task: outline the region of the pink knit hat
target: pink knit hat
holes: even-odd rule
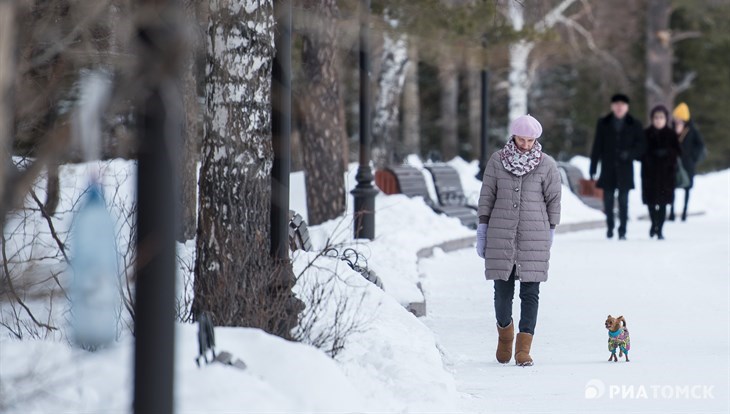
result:
[[[528,114],[529,115],[523,115],[515,119],[511,124],[509,129],[510,135],[536,139],[540,137],[543,130],[541,125],[537,119]]]

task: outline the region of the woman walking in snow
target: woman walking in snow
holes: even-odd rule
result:
[[[706,148],[702,137],[691,118],[689,108],[686,103],[682,102],[673,110],[673,116],[675,124],[675,128],[682,151],[681,161],[683,166],[689,177],[689,186],[685,188],[684,206],[681,217],[682,221],[686,221],[690,191],[693,186],[693,181],[696,170],[696,165],[703,160],[706,154]],[[674,202],[672,202],[669,220],[674,222],[675,218]]]
[[[666,107],[659,105],[651,110],[651,125],[645,131],[647,149],[641,160],[642,194],[643,201],[648,207],[651,221],[650,238],[656,235],[659,240],[664,240],[663,227],[666,216],[667,205],[672,204],[674,200],[674,192],[676,181],[677,159],[681,152],[677,135],[675,131],[669,126],[669,112]]]
[[[542,125],[531,115],[523,115],[514,120],[510,126],[511,137],[504,148],[492,155],[485,169],[478,207],[479,221],[477,232],[477,253],[485,262],[485,275],[488,280],[494,280],[494,303],[497,322],[498,338],[496,357],[500,363],[509,363],[513,354],[514,328],[512,317],[512,305],[516,280],[520,281],[521,314],[515,348],[515,363],[522,366],[533,365],[530,351],[538,314],[539,284],[547,280],[550,254],[554,231],[560,220],[561,181],[556,162],[544,152],[538,140],[542,133]]]

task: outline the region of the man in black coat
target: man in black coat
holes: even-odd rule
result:
[[[590,175],[592,180],[596,174],[599,161],[602,169],[596,186],[604,190],[604,207],[607,224],[607,237],[612,239],[614,228],[614,204],[616,190],[618,190],[619,218],[620,222],[618,230],[619,239],[625,241],[628,216],[628,191],[634,188],[634,174],[633,161],[640,158],[645,150],[645,142],[643,128],[641,122],[629,115],[629,98],[622,94],[615,94],[611,100],[611,113],[598,120],[591,156]]]

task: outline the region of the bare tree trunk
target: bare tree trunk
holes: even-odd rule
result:
[[[648,4],[646,49],[647,59],[647,78],[646,82],[647,92],[647,111],[656,105],[662,104],[670,108],[673,102],[672,89],[672,75],[673,55],[669,25],[671,13],[671,7],[670,0],[650,0]]]
[[[318,224],[337,217],[344,213],[346,197],[344,179],[343,147],[346,143],[343,103],[339,88],[340,84],[336,64],[336,47],[335,42],[337,5],[336,0],[303,0],[304,6],[310,15],[319,17],[315,24],[311,24],[303,38],[302,55],[303,84],[299,92],[299,108],[302,116],[300,129],[306,185],[308,217],[311,224]]]
[[[405,154],[395,154],[403,151],[398,148],[399,116],[401,98],[408,61],[408,43],[407,36],[403,34],[394,36],[393,34],[385,32],[384,38],[381,69],[378,79],[377,94],[374,107],[372,138],[373,142],[373,161],[377,167],[382,167],[395,161]]]
[[[409,62],[406,66],[406,72],[404,84],[403,99],[403,145],[405,154],[420,154],[420,109],[418,79],[418,48],[414,41],[411,41],[408,50],[408,58]]]
[[[296,323],[296,316],[288,308],[290,292],[281,288],[281,281],[272,279],[278,272],[270,255],[270,207],[273,152],[271,140],[271,75],[274,52],[274,21],[271,1],[249,0],[227,1],[213,0],[210,4],[207,46],[208,64],[206,91],[207,118],[203,144],[203,157],[200,175],[200,208],[197,233],[193,312],[209,311],[216,325],[255,326],[284,337],[290,337],[290,330]]]
[[[479,159],[480,154],[481,140],[481,71],[479,67],[478,60],[473,57],[473,53],[466,56],[466,72],[468,87],[468,115],[469,137],[469,151],[471,159]]]
[[[185,68],[182,75],[185,123],[184,142],[181,154],[180,203],[181,223],[177,237],[180,242],[192,239],[196,232],[196,211],[198,183],[197,174],[197,164],[200,160],[201,137],[202,129],[200,123],[200,115],[201,109],[198,97],[198,77],[196,61],[202,41],[196,7],[197,0],[185,0],[184,5],[186,21],[188,28],[188,38],[192,40],[192,46],[188,50],[184,62]]]
[[[453,57],[446,52],[444,52],[439,64],[439,81],[441,89],[440,108],[441,142],[441,155],[443,160],[447,161],[458,155],[458,73]]]
[[[510,123],[519,116],[528,113],[528,98],[531,81],[530,74],[529,61],[530,54],[536,43],[532,40],[520,39],[509,45],[509,73],[508,77],[509,85],[509,110],[508,119]],[[563,24],[587,37],[587,42],[595,48],[592,39],[585,29],[570,18],[564,15],[565,11],[577,0],[562,0],[550,9],[530,28],[537,33],[543,33],[558,23]],[[505,13],[514,31],[521,32],[526,28],[524,10],[528,5],[524,2],[511,0],[506,3],[507,9]]]
[[[508,122],[510,123],[518,117],[527,113],[528,109],[528,91],[530,81],[528,71],[528,62],[530,53],[534,47],[534,42],[521,39],[509,45],[509,73],[508,77],[509,85],[509,111]],[[514,1],[510,1],[508,5],[509,9],[508,15],[514,31],[522,31],[525,25],[524,18],[524,5]]]
[[[4,192],[11,164],[11,156],[10,151],[13,126],[13,89],[15,77],[16,65],[15,53],[16,47],[15,24],[15,0],[0,0],[0,206],[5,204]],[[0,218],[0,233],[3,230],[4,214]],[[5,210],[0,207],[0,212]]]

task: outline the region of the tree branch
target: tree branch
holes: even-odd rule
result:
[[[566,17],[562,14],[577,0],[564,0],[554,8],[547,13],[543,19],[534,26],[535,30],[539,32],[543,32],[548,29],[553,27],[562,18]]]
[[[66,262],[68,263],[69,259],[66,253],[65,245],[60,239],[53,223],[52,219],[47,212],[43,204],[36,194],[34,190],[30,188],[29,193],[33,199],[37,204],[40,210],[41,215],[46,221],[48,225],[50,233],[57,245]]]
[[[682,80],[677,84],[672,84],[672,91],[675,96],[680,93],[690,88],[694,79],[696,78],[697,74],[695,71],[691,71],[686,73]]]
[[[7,244],[4,234],[0,233],[0,238],[2,241],[2,246],[0,250],[2,251],[2,264],[4,273],[5,273],[7,285],[14,300],[23,308],[34,323],[38,326],[50,330],[58,330],[58,328],[48,324],[38,321],[29,308],[20,297],[16,291],[13,285],[8,266],[6,246]]]
[[[664,95],[665,93],[654,80],[653,78],[649,77],[648,77],[645,84],[645,87],[650,90],[659,95]]]
[[[619,72],[624,84],[628,84],[626,77],[624,68],[620,61],[608,52],[599,48],[594,39],[592,33],[579,23],[574,20],[561,15],[560,15],[557,21],[579,34],[585,39],[587,47],[605,61],[615,67]]]
[[[670,40],[672,44],[685,40],[690,39],[702,37],[702,33],[698,31],[681,31],[679,32],[673,32],[671,35]]]

